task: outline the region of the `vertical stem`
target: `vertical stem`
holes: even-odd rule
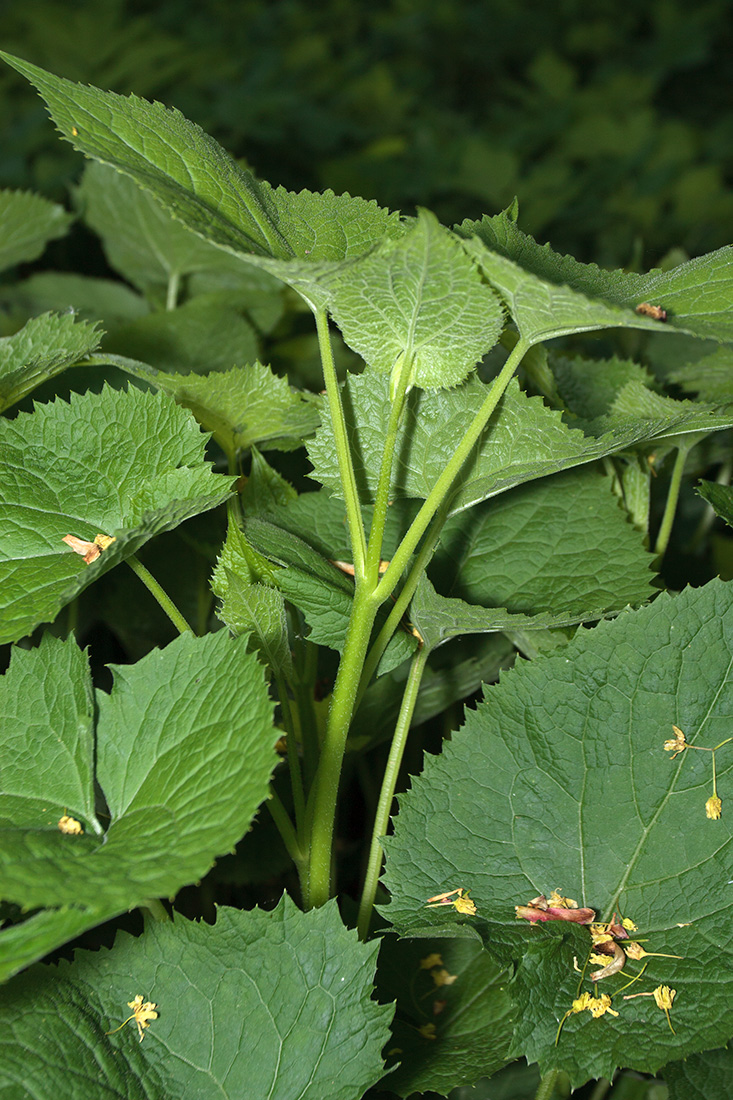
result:
[[[664,512],[654,548],[654,553],[659,556],[663,556],[666,550],[669,541],[678,502],[682,478],[687,455],[697,440],[696,435],[692,442],[678,447],[667,496]]]
[[[146,918],[151,919],[155,922],[165,923],[171,921],[171,917],[165,907],[159,899],[155,898],[148,898],[139,906],[144,912]]]
[[[423,674],[429,653],[427,646],[421,646],[413,659],[391,745],[390,752],[383,779],[373,829],[367,869],[360,905],[357,925],[360,938],[366,940],[368,933],[383,857],[380,841],[386,835],[394,793]]]
[[[147,569],[139,560],[136,555],[132,554],[126,560],[129,566],[151,593],[162,609],[168,616],[181,634],[188,632],[193,633],[192,629],[176,606],[157,581]]]
[[[535,1100],[551,1100],[560,1071],[557,1069],[552,1069],[543,1075],[535,1096]]]
[[[166,311],[170,311],[175,309],[177,305],[178,295],[180,280],[180,272],[169,273],[167,289],[166,304]]]
[[[308,892],[304,900],[306,908],[313,908],[324,904],[330,896],[332,847],[338,790],[347,737],[369,639],[378,606],[371,593],[358,578],[345,643],[334,688],[326,733],[313,790],[309,802],[309,816],[311,840]]]
[[[409,560],[436,513],[444,501],[454,481],[485,428],[499,401],[514,374],[517,367],[530,345],[521,338],[508,357],[500,373],[494,380],[484,401],[439,477],[400,544],[378,586],[377,593],[380,603],[385,601],[395,588]]]
[[[406,359],[399,376],[397,389],[393,397],[385,436],[385,440],[367,550],[366,573],[371,583],[376,584],[379,577],[379,565],[389,499],[395,446],[405,404],[410,374],[410,361]]]
[[[345,501],[355,575],[363,577],[366,557],[366,540],[360,508],[352,457],[341,400],[328,327],[328,319],[325,310],[320,309],[315,312],[316,326],[324,379],[332,425],[342,487]]]

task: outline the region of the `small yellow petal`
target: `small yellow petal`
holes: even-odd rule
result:
[[[438,953],[433,953],[420,960],[420,968],[423,969],[429,970],[437,966],[443,967],[442,956]]]
[[[653,992],[653,996],[656,1004],[662,1010],[668,1011],[672,1006],[673,1001],[676,995],[676,991],[668,986],[664,985],[656,988]]]
[[[721,817],[722,807],[722,801],[716,794],[708,799],[705,805],[706,815],[708,819],[716,820]]]
[[[423,1024],[418,1030],[421,1036],[427,1039],[435,1041],[436,1037],[436,1029],[433,1023]]]
[[[451,985],[457,980],[457,975],[451,975],[447,969],[444,968],[440,969],[433,969],[431,973],[432,978],[436,986]]]

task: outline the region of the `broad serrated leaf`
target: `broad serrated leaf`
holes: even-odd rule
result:
[[[311,629],[310,640],[342,652],[353,601],[354,587],[353,580],[304,540],[271,522],[256,518],[245,520],[244,533],[257,551],[282,567],[276,574],[276,583],[287,599],[302,611]],[[413,651],[416,643],[414,637],[405,629],[396,632],[386,649],[379,666],[379,673],[384,674],[407,659]],[[377,626],[381,625],[387,615],[384,607],[377,615]]]
[[[273,1100],[353,1100],[375,1084],[384,1071],[380,1050],[388,1039],[393,1008],[371,1000],[376,960],[376,944],[363,945],[343,926],[335,902],[304,915],[285,897],[273,912],[218,909],[216,924],[194,923],[177,916],[174,924],[153,924],[137,939],[121,932],[112,950],[77,952],[73,963],[62,962],[58,969],[38,965],[9,984],[0,1014],[0,1092],[31,1088],[37,1100],[83,1100],[102,1095],[114,1100],[239,1100],[266,1096]],[[106,1035],[131,1013],[127,1003],[138,994],[156,1005],[157,1018],[150,1020],[141,1043],[133,1020],[113,1035]]]
[[[120,914],[119,903],[110,907],[80,906],[65,906],[55,909],[42,909],[20,923],[5,926],[0,932],[0,984],[31,964],[90,929]]]
[[[145,300],[128,286],[118,281],[81,275],[68,272],[41,272],[31,276],[20,283],[0,288],[0,302],[23,311],[28,317],[47,312],[72,312],[82,319],[101,322],[107,325],[135,319],[149,313],[149,307]]]
[[[493,609],[499,608],[526,615],[546,613],[565,618],[561,625],[599,617],[598,610],[619,611],[628,605],[646,602],[652,596],[650,567],[654,559],[644,548],[641,534],[633,528],[606,479],[595,468],[570,471],[524,485],[492,501],[452,517],[443,528],[439,546],[428,573],[441,594]]]
[[[733,875],[728,800],[733,794],[733,755],[723,747],[717,754],[717,786],[724,807],[722,819],[708,820],[705,807],[713,786],[710,753],[689,749],[673,760],[663,747],[675,723],[691,743],[710,749],[729,736],[731,693],[728,672],[733,652],[733,589],[716,580],[703,588],[660,597],[649,607],[580,633],[559,655],[516,666],[500,680],[439,757],[432,760],[402,800],[394,838],[387,840],[387,883],[394,897],[386,913],[402,932],[427,934],[432,925],[477,931],[498,959],[520,963],[515,988],[519,1015],[512,1053],[567,1071],[576,1086],[591,1077],[611,1076],[618,1065],[655,1073],[665,1062],[726,1041],[733,1032],[731,985],[733,942],[724,885]],[[671,1015],[676,1036],[651,998],[612,1002],[619,1018],[592,1019],[588,1012],[568,1017],[556,1047],[557,1026],[581,988],[572,955],[582,963],[590,943],[585,928],[559,921],[536,928],[514,918],[514,906],[557,888],[609,920],[614,910],[637,923],[646,951],[665,952],[682,958],[651,958],[643,978],[630,992],[649,992],[662,983],[678,990]],[[474,918],[424,908],[428,897],[459,886],[470,891],[479,913]],[[599,983],[599,992],[614,994],[640,967],[628,961],[624,972]]]
[[[101,334],[96,325],[77,320],[73,314],[61,316],[48,313],[28,321],[20,331],[9,337],[0,338],[0,412],[31,392],[41,383],[57,375],[89,355],[99,346]]]
[[[168,896],[207,873],[215,857],[231,848],[243,835],[265,796],[276,757],[273,748],[277,735],[262,669],[246,649],[246,642],[221,632],[198,638],[189,633],[131,666],[115,667],[112,694],[96,693],[96,736],[92,746],[89,671],[75,641],[61,642],[47,635],[37,651],[16,650],[2,683],[3,749],[0,850],[0,877],[3,898],[27,907],[73,905],[121,911],[142,903],[146,897]],[[105,833],[94,813],[95,782],[101,790],[111,819]],[[63,832],[58,823],[66,816],[77,820],[83,832]],[[29,731],[26,706],[39,700],[35,725]]]
[[[1,52],[0,56],[34,84],[44,98],[59,130],[81,152],[130,176],[189,229],[214,245],[251,260],[300,291],[312,305],[325,305],[328,295],[321,281],[345,261],[377,243],[387,232],[397,236],[403,231],[398,215],[380,209],[375,203],[345,195],[302,193],[296,195],[255,179],[250,172],[239,167],[217,142],[176,110],[132,96],[125,97],[57,77],[21,59]]]
[[[665,1066],[662,1074],[669,1091],[669,1100],[721,1100],[729,1090],[733,1072],[733,1042],[724,1047],[693,1055],[684,1060],[672,1062]]]
[[[463,381],[498,338],[503,322],[503,310],[497,297],[481,280],[475,267],[451,233],[439,225],[434,216],[422,210],[416,223],[400,240],[383,243],[330,283],[329,308],[347,344],[378,372],[390,375],[400,359],[415,385],[426,390],[449,387]]]
[[[645,437],[656,442],[691,433],[716,431],[730,427],[733,422],[733,410],[706,404],[700,401],[679,400],[657,392],[652,388],[653,380],[643,367],[631,361],[614,358],[605,361],[578,359],[560,359],[553,362],[559,393],[574,419],[569,423],[580,426],[591,435],[600,436],[609,431],[623,432],[635,425],[646,425]]]
[[[698,394],[701,400],[716,404],[725,404],[733,402],[733,348],[725,346],[716,349],[693,362],[669,372],[669,380],[680,385],[683,390]]]
[[[171,283],[177,288],[187,276],[203,273],[225,275],[243,286],[265,280],[266,276],[258,276],[249,265],[203,239],[171,216],[162,206],[128,176],[104,164],[93,162],[87,165],[77,195],[83,210],[84,220],[100,238],[110,265],[144,294],[166,301]]]
[[[21,59],[2,53],[2,58],[34,84],[46,102],[59,131],[81,152],[126,174],[148,190],[192,231],[229,251],[286,257],[293,254],[277,228],[277,217],[269,188],[258,183],[250,172],[240,168],[210,136],[176,110],[132,96],[127,97],[63,79]]]
[[[203,458],[206,439],[192,416],[163,394],[106,390],[100,394],[72,395],[69,403],[59,400],[0,423],[0,517],[4,532],[0,554],[1,641],[17,640],[40,623],[52,620],[60,609],[102,574],[139,549],[151,537],[221,503],[228,496],[233,479],[213,474]],[[89,565],[63,541],[68,534],[91,543],[99,533],[116,539]]]
[[[0,270],[4,270],[17,264],[29,262],[40,256],[49,241],[64,236],[73,219],[61,206],[33,193],[8,190],[1,190],[0,195]]]
[[[152,313],[109,330],[103,342],[104,350],[135,360],[141,361],[166,372],[189,372],[227,370],[235,364],[256,360],[259,348],[257,334],[239,310],[213,294],[200,296],[175,309]]]
[[[549,245],[540,246],[503,213],[477,222],[465,221],[455,231],[467,239],[467,248],[483,263],[489,280],[506,295],[521,332],[531,340],[546,339],[568,332],[616,326],[659,330],[664,323],[634,311],[642,303],[659,306],[667,312],[666,330],[688,333],[698,337],[726,341],[733,339],[730,303],[733,286],[733,249],[730,245],[666,271],[654,270],[642,275],[620,271],[608,271],[553,252]],[[596,300],[583,304],[582,297]]]
[[[455,941],[406,942],[385,936],[380,950],[378,988],[381,997],[397,1000],[392,1042],[399,1052],[396,1068],[385,1078],[384,1085],[403,1098],[431,1090],[445,1096],[456,1086],[473,1084],[479,1077],[492,1075],[507,1063],[513,1020],[513,1008],[507,987],[509,975],[500,969],[480,944]]]
[[[269,367],[257,362],[223,371],[213,371],[207,374],[182,374],[157,370],[146,363],[112,355],[95,357],[95,361],[112,363],[128,373],[171,395],[178,403],[190,409],[202,425],[212,433],[227,453],[246,449],[256,444],[263,449],[292,450],[298,448],[316,429],[320,422],[320,398],[310,393],[291,388],[286,379],[272,373]]]
[[[559,411],[547,408],[540,397],[527,397],[512,380],[480,440],[474,457],[469,459],[458,477],[450,510],[452,514],[513,487],[611,454],[664,432],[668,426],[655,420],[629,416],[622,425],[596,436],[566,426]],[[454,452],[458,441],[486,398],[488,387],[473,377],[456,390],[431,393],[414,391],[409,395],[396,449],[391,497],[426,498]],[[371,372],[347,379],[346,424],[355,457],[356,478],[362,501],[371,500],[376,489],[389,413],[388,380]],[[322,427],[308,444],[308,454],[314,467],[313,476],[337,496],[343,495],[331,423],[325,408]]]
[[[214,594],[221,602],[217,614],[235,636],[248,633],[252,646],[258,650],[269,667],[289,678],[293,671],[284,597],[276,583],[274,571],[267,561],[249,546],[242,531],[234,523],[230,523],[226,540],[211,579],[211,587]],[[258,574],[270,582],[265,584],[258,578]]]
[[[733,489],[729,486],[706,481],[700,481],[697,487],[698,494],[711,505],[717,515],[723,519],[729,527],[733,527]]]

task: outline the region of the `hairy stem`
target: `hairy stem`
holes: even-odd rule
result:
[[[311,839],[308,893],[304,900],[307,909],[325,904],[331,894],[331,871],[332,847],[338,791],[347,737],[372,627],[378,606],[371,591],[358,578],[343,652],[334,688],[326,733],[314,785],[309,802],[308,819]]]
[[[450,491],[452,484],[482,433],[519,364],[530,345],[521,338],[508,357],[499,375],[495,378],[483,403],[425,501],[395,553],[389,566],[378,586],[377,593],[380,603],[387,599],[398,583],[403,572],[422,537]]]
[[[555,1090],[555,1086],[559,1076],[560,1071],[557,1069],[552,1069],[543,1075],[535,1096],[535,1100],[551,1100]]]
[[[355,575],[360,577],[364,576],[366,557],[366,540],[360,507],[353,464],[330,339],[327,314],[322,308],[315,313],[316,326],[323,372],[324,381],[331,418],[340,476],[345,501]]]
[[[422,678],[429,653],[428,647],[421,646],[413,659],[391,745],[390,752],[383,779],[374,822],[366,875],[360,904],[357,925],[360,938],[366,940],[368,933],[383,857],[381,839],[386,836],[395,789]]]

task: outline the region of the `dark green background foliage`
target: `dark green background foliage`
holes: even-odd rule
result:
[[[697,255],[730,241],[733,229],[733,200],[729,188],[733,154],[733,113],[729,105],[727,67],[733,41],[730,0],[714,0],[694,5],[676,0],[627,5],[614,0],[560,0],[556,3],[471,0],[321,0],[162,2],[46,0],[32,5],[11,5],[3,17],[3,48],[69,78],[174,104],[263,176],[293,188],[345,190],[409,212],[418,204],[431,207],[445,224],[502,208],[518,194],[524,230],[582,258],[610,265],[650,267],[675,246]],[[29,99],[20,76],[7,70],[0,74],[0,120],[5,137],[0,185],[32,188],[60,197],[78,171],[78,158],[55,138],[40,104]]]

